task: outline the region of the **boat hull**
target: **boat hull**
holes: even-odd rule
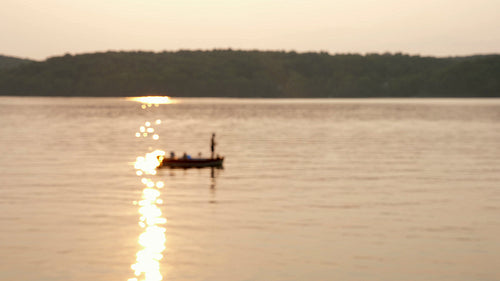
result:
[[[164,158],[161,162],[160,167],[177,168],[196,168],[213,167],[222,168],[224,157],[220,158],[213,158],[215,159],[208,158],[186,159],[168,158]]]

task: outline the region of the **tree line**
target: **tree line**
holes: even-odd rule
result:
[[[414,56],[399,53],[393,54],[353,54],[305,53],[270,51],[245,51],[227,50],[161,52],[106,52],[53,57],[43,61],[26,61],[0,68],[0,95],[53,96],[121,96],[166,95],[177,97],[249,97],[282,98],[389,97],[500,97],[500,55],[492,55],[442,58]],[[0,57],[0,67],[2,60],[7,57]]]
[[[6,56],[4,55],[0,55],[0,70],[5,69],[12,68],[26,63],[33,62],[32,60],[24,59],[13,57]]]

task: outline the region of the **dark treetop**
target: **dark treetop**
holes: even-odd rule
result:
[[[359,97],[500,97],[500,55],[443,58],[412,56],[401,54],[370,54],[366,55],[350,54],[306,53],[267,51],[214,50],[210,51],[144,52],[112,52],[62,56],[50,58],[44,61],[29,61],[0,56],[0,95],[53,96],[120,96],[165,95],[177,97],[245,97],[290,98]]]
[[[5,69],[11,68],[24,64],[29,63],[34,61],[31,60],[18,58],[1,55],[0,56],[0,70]]]

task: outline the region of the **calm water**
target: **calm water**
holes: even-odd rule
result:
[[[47,98],[17,98],[1,97],[0,102],[0,280],[109,280],[186,280],[468,280],[500,280],[500,100],[273,100],[177,99],[176,103],[142,108],[141,103],[119,99]],[[136,158],[156,149],[208,156],[211,132],[217,132],[217,151],[226,156],[224,169],[161,170],[155,175],[138,175],[134,165]]]

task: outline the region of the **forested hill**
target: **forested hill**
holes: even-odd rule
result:
[[[0,70],[4,69],[11,68],[24,64],[29,63],[34,61],[32,61],[27,59],[23,59],[12,57],[1,55],[0,56]]]
[[[55,96],[112,96],[167,95],[177,97],[259,97],[282,98],[351,97],[500,97],[500,55],[477,56],[453,58],[442,58],[411,56],[399,54],[372,54],[368,55],[315,53],[215,50],[211,51],[145,52],[110,52],[53,57],[41,62],[21,63],[14,67],[0,68],[0,95]]]

